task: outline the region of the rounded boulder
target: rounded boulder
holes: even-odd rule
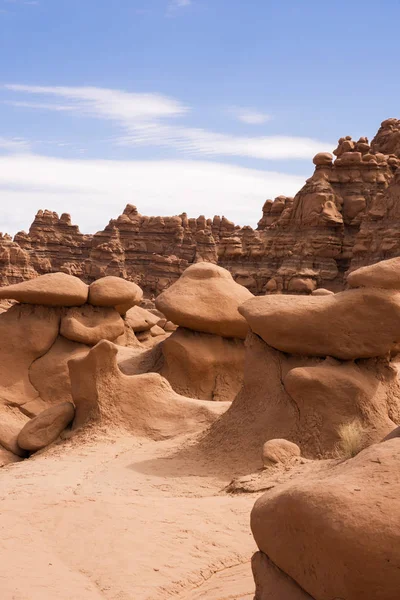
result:
[[[64,402],[60,404],[47,409],[42,412],[36,417],[27,422],[20,432],[17,439],[19,447],[28,451],[34,452],[43,448],[55,441],[61,433],[74,419],[75,411],[73,404],[69,402]]]
[[[107,307],[114,307],[120,314],[124,314],[131,308],[139,304],[143,297],[143,292],[141,288],[134,283],[115,276],[108,276],[97,280],[89,286],[89,294],[88,303],[94,306]]]
[[[85,303],[88,297],[88,286],[78,278],[61,272],[56,272],[43,275],[31,280],[26,281],[13,285],[0,288],[0,299],[14,299],[21,303],[54,306],[79,306]]]
[[[196,331],[215,334],[224,337],[246,338],[248,327],[245,319],[238,311],[239,306],[254,295],[244,287],[234,281],[229,271],[211,263],[195,263],[187,268],[178,281],[157,297],[155,306],[165,315],[167,319],[180,326]]]

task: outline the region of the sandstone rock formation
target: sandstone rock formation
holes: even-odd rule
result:
[[[229,409],[210,429],[201,442],[200,450],[209,456],[228,455],[237,467],[245,472],[260,466],[261,449],[268,440],[283,439],[298,445],[304,458],[335,457],[338,452],[341,427],[358,420],[363,428],[363,445],[378,442],[400,422],[400,387],[398,377],[397,363],[390,362],[390,353],[397,354],[399,350],[397,324],[400,320],[397,314],[398,292],[392,289],[374,288],[351,289],[334,295],[307,297],[278,295],[252,298],[239,307],[239,311],[245,316],[253,332],[247,336],[243,385]],[[385,320],[390,313],[392,317],[390,324]],[[380,269],[387,270],[383,262]]]
[[[164,362],[161,373],[169,382],[175,391],[185,396],[206,400],[224,401],[233,399],[241,388],[243,380],[244,360],[245,351],[243,341],[236,338],[224,338],[220,336],[193,331],[180,327],[162,343]]]
[[[168,319],[180,326],[197,331],[214,334],[229,338],[245,338],[248,330],[248,326],[245,320],[238,312],[238,307],[246,300],[252,297],[251,293],[243,287],[234,282],[229,272],[222,268],[212,264],[204,263],[199,263],[188,268],[176,283],[156,298],[156,308],[164,313]]]
[[[7,452],[23,457],[52,443],[72,420],[74,416],[74,407],[67,361],[88,355],[91,347],[103,340],[112,340],[119,344],[115,348],[139,349],[138,354],[144,355],[139,361],[135,355],[129,362],[131,371],[145,372],[157,368],[157,359],[145,360],[146,347],[141,345],[129,323],[115,308],[123,305],[130,307],[142,297],[142,291],[135,284],[110,278],[100,279],[95,284],[94,302],[101,306],[88,305],[88,286],[78,278],[64,273],[55,273],[36,277],[32,280],[1,288],[2,298],[18,300],[23,303],[5,303],[0,314],[0,445],[2,465],[9,461]],[[156,322],[166,326],[167,320],[142,309],[141,317],[147,317],[146,326]],[[158,343],[169,335],[161,326],[153,325],[158,328],[157,335]]]
[[[0,288],[0,298],[13,299],[26,304],[31,304],[51,306],[78,306],[83,304],[87,301],[88,295],[88,287],[81,281],[77,278],[61,273],[50,273],[25,282],[10,286]]]
[[[244,303],[239,310],[246,318],[252,330],[271,346],[286,353],[311,356],[330,356],[345,360],[382,356],[390,352],[397,352],[400,341],[400,295],[397,291],[369,288],[344,291],[333,295],[312,297],[280,296],[267,296],[254,298]]]
[[[370,598],[376,600],[392,600],[397,597],[400,584],[400,548],[398,542],[400,535],[398,516],[400,512],[399,439],[392,440],[371,446],[356,457],[339,465],[318,476],[295,479],[292,483],[268,492],[256,502],[251,518],[251,527],[259,549],[282,571],[314,599],[348,598],[352,600],[364,600]],[[293,598],[302,598],[299,591]]]
[[[314,159],[315,172],[293,199],[283,196],[265,202],[257,229],[236,226],[223,216],[190,218],[184,213],[178,216],[150,217],[140,215],[134,206],[128,204],[123,213],[94,235],[85,235],[73,224],[69,215],[39,210],[28,233],[18,232],[13,240],[7,234],[0,236],[0,284],[14,284],[41,274],[60,271],[77,276],[89,283],[99,278],[109,276],[127,279],[139,285],[148,297],[161,292],[175,282],[188,266],[197,262],[215,263],[229,270],[236,282],[242,284],[255,294],[286,292],[308,294],[319,286],[335,292],[344,288],[346,271],[400,255],[400,213],[398,207],[400,172],[395,173],[400,163],[400,120],[389,119],[384,122],[370,145],[364,136],[355,142],[349,135],[340,139],[333,155],[328,152],[318,153]]]
[[[64,402],[51,407],[45,410],[34,418],[28,421],[18,434],[17,442],[19,447],[30,452],[34,452],[47,446],[58,438],[61,432],[70,424],[74,417],[75,412],[74,405],[69,402]]]
[[[78,428],[87,423],[96,422],[106,423],[124,428],[138,435],[155,439],[162,439],[200,429],[211,423],[227,409],[227,403],[214,403],[186,398],[175,393],[166,380],[158,374],[152,373],[129,376],[125,375],[118,369],[117,360],[118,348],[110,342],[103,340],[96,345],[85,357],[72,359],[69,363],[73,399],[76,407],[76,414],[72,428]]]

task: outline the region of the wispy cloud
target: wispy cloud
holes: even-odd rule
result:
[[[192,0],[170,0],[169,4],[168,5],[168,10],[171,11],[177,10],[183,8],[190,6],[192,4]]]
[[[236,118],[240,121],[247,124],[258,125],[263,124],[269,121],[273,118],[270,114],[264,113],[255,109],[250,108],[236,107],[232,107],[229,112]]]
[[[187,111],[187,107],[175,100],[159,94],[131,93],[103,88],[91,87],[36,86],[15,84],[5,84],[5,88],[11,91],[40,95],[55,96],[70,100],[70,105],[61,105],[61,110],[83,113],[89,116],[94,116],[111,119],[126,123],[138,120],[145,120],[166,117],[170,117],[183,114]],[[47,103],[45,104],[36,104],[36,108],[45,108],[49,110],[60,110],[60,105]],[[35,107],[35,103],[31,102],[28,106]]]
[[[20,138],[8,138],[0,137],[0,151],[4,151],[14,153],[28,152],[30,148],[27,141]]]
[[[29,226],[35,211],[40,208],[72,213],[73,220],[86,232],[93,232],[104,227],[112,217],[116,217],[128,202],[137,204],[140,213],[151,215],[171,215],[186,212],[195,217],[204,214],[212,217],[216,211],[237,223],[255,225],[261,216],[262,205],[266,197],[274,197],[280,194],[292,195],[303,185],[304,177],[269,171],[244,168],[233,165],[199,161],[170,160],[164,161],[122,161],[77,159],[71,160],[24,154],[17,156],[0,156],[0,186],[2,201],[2,210],[0,214],[0,231],[16,232]]]
[[[238,156],[269,160],[280,159],[308,159],[318,152],[329,150],[332,144],[309,138],[285,136],[240,136],[210,131],[203,128],[186,127],[177,123],[175,118],[185,116],[190,109],[180,101],[158,94],[130,93],[118,90],[92,87],[57,87],[8,84],[4,87],[13,92],[62,98],[64,103],[59,103],[12,100],[12,104],[17,107],[75,113],[84,116],[112,120],[118,125],[121,133],[115,138],[115,143],[120,145],[147,146],[173,148],[190,155],[225,156]]]

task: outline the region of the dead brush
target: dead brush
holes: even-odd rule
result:
[[[365,442],[365,430],[361,422],[357,419],[341,425],[337,431],[339,439],[336,445],[336,454],[338,458],[348,459],[355,456],[364,448]]]

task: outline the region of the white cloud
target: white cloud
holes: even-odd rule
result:
[[[38,104],[31,102],[25,104],[32,108],[38,108],[52,110],[68,110],[81,113],[86,115],[115,120],[124,124],[139,121],[181,115],[187,111],[187,107],[175,100],[159,94],[133,93],[110,89],[93,87],[37,86],[14,84],[7,84],[3,86],[10,91],[60,97],[71,101],[70,105],[60,105],[47,103]],[[11,102],[18,106],[19,102]]]
[[[216,213],[225,216],[238,224],[255,226],[261,215],[264,199],[282,194],[293,195],[304,184],[304,177],[202,161],[118,161],[50,158],[36,155],[23,154],[0,157],[0,184],[2,203],[0,230],[11,233],[28,228],[36,212],[39,208],[71,213],[73,222],[79,225],[83,232],[92,232],[104,228],[110,218],[118,217],[127,203],[136,204],[141,214],[156,215],[171,215],[186,212],[191,216],[197,217],[201,214],[211,217]]]
[[[272,120],[272,116],[266,113],[261,112],[251,108],[246,108],[234,107],[229,111],[239,120],[247,124],[260,125]]]
[[[334,145],[309,138],[286,136],[239,136],[211,131],[201,128],[187,127],[165,121],[170,118],[182,116],[189,110],[187,106],[177,100],[158,94],[130,93],[118,90],[92,87],[57,87],[9,84],[5,86],[9,91],[64,98],[63,104],[11,101],[15,106],[76,113],[85,116],[113,120],[125,134],[115,137],[115,142],[124,145],[136,145],[171,148],[193,155],[220,156],[240,156],[267,160],[296,159],[309,159],[319,152],[328,150]]]
[[[0,150],[13,153],[14,152],[29,151],[29,144],[24,140],[20,138],[8,138],[0,137]]]

